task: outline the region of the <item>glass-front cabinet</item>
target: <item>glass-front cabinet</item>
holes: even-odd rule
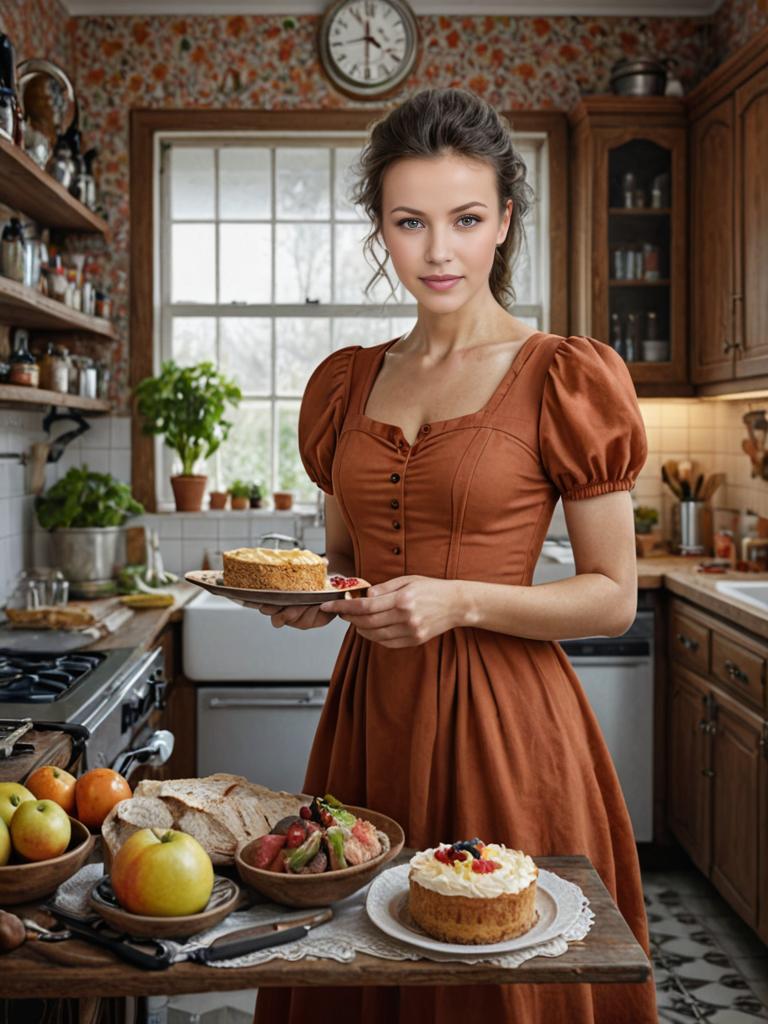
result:
[[[688,394],[692,390],[687,382],[686,271],[686,130],[682,101],[665,97],[585,96],[572,116],[571,332],[595,337],[612,345],[627,362],[640,395]]]

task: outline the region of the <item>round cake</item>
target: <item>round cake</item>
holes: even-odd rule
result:
[[[225,586],[249,589],[292,591],[321,591],[327,588],[327,559],[305,549],[276,550],[271,548],[256,547],[252,548],[240,548],[223,552],[223,577]]]
[[[414,921],[431,936],[443,942],[466,944],[491,944],[519,936],[530,930],[538,919],[535,905],[538,868],[530,856],[499,844],[486,844],[477,838],[420,851],[410,859],[408,909]]]

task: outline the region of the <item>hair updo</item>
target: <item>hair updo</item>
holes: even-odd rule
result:
[[[428,88],[418,92],[372,125],[369,136],[355,167],[357,179],[351,197],[353,202],[363,208],[371,221],[372,227],[362,246],[378,269],[365,288],[366,295],[383,276],[395,295],[395,289],[386,268],[389,252],[381,261],[376,251],[382,225],[382,189],[384,172],[396,161],[406,158],[431,158],[451,153],[487,162],[495,171],[501,216],[508,198],[513,201],[512,218],[506,239],[496,249],[488,284],[494,297],[504,307],[514,304],[515,295],[512,283],[513,270],[525,241],[523,221],[533,201],[533,192],[526,180],[526,167],[513,142],[511,126],[489,103],[470,91],[458,88]]]

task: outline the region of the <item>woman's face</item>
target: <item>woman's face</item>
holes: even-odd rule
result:
[[[496,247],[505,239],[509,227],[513,203],[507,199],[504,215],[500,215],[495,173],[490,164],[455,154],[445,154],[435,158],[408,158],[399,160],[385,171],[382,186],[382,216],[381,237],[390,254],[394,270],[409,292],[424,306],[436,312],[447,312],[457,309],[482,290],[487,290]],[[446,278],[442,284],[433,278]]]

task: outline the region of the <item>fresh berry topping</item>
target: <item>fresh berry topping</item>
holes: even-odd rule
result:
[[[466,851],[474,858],[480,858],[480,852],[474,842],[475,841],[464,841],[453,844],[453,849]]]
[[[501,867],[501,864],[495,861],[487,859],[476,859],[472,861],[472,871],[478,873],[490,873]]]
[[[436,859],[442,863],[447,864],[449,863],[448,855],[446,851],[441,848],[437,848],[434,855]]]
[[[336,589],[347,589],[359,586],[360,584],[360,579],[353,577],[347,577],[337,575],[329,577],[329,582],[332,587]]]

